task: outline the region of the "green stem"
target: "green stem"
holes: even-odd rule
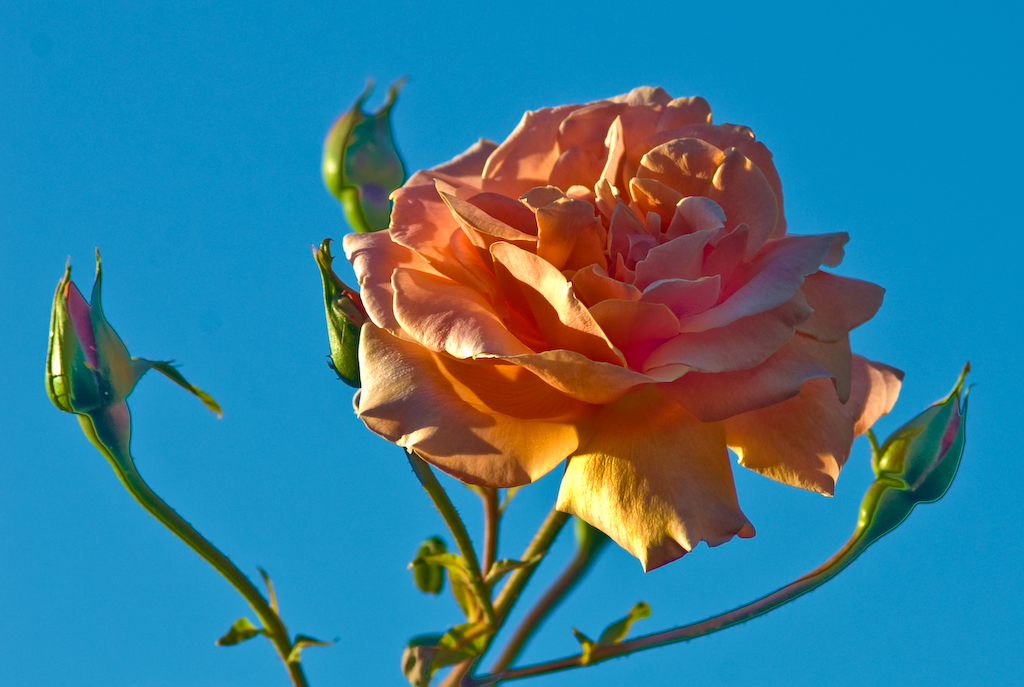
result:
[[[499,501],[497,489],[486,487],[479,487],[477,491],[483,501],[484,523],[484,533],[482,561],[482,571],[485,575],[490,570],[497,558],[497,554],[500,516]]]
[[[468,569],[470,584],[481,605],[485,618],[490,626],[496,630],[499,626],[489,592],[482,576],[478,560],[471,540],[460,516],[428,464],[412,451],[406,451],[407,458],[422,486],[427,492],[452,534]]]
[[[553,584],[535,604],[523,619],[499,657],[492,667],[490,672],[495,673],[507,669],[522,650],[535,630],[574,588],[581,580],[609,539],[601,533],[594,544],[582,543],[578,548],[573,558]]]
[[[569,514],[552,509],[519,560],[525,561],[546,553],[555,538],[568,520]],[[529,581],[540,563],[512,571],[501,591],[495,600],[495,610],[499,623],[503,623],[506,616],[518,598],[521,591]]]
[[[776,591],[751,603],[728,612],[699,622],[665,631],[644,636],[625,642],[595,649],[591,655],[590,664],[606,659],[656,647],[685,641],[713,633],[744,622],[773,610],[813,590],[834,577],[856,559],[867,547],[858,531],[839,551],[818,568]],[[480,687],[502,681],[522,678],[555,672],[582,666],[582,654],[562,659],[511,670],[505,670],[477,678],[466,677],[461,683],[461,687]]]
[[[87,414],[77,414],[80,424],[88,439],[108,460],[121,482],[137,502],[217,570],[245,599],[263,624],[264,633],[271,641],[285,665],[294,687],[308,687],[301,664],[288,662],[288,658],[293,647],[286,628],[279,616],[249,579],[223,554],[179,515],[151,489],[138,472],[128,451],[128,441],[109,433],[107,424],[97,425],[97,419]],[[108,441],[100,439],[100,429]]]
[[[183,519],[148,486],[136,470],[131,470],[119,475],[131,494],[142,506],[216,569],[245,599],[259,618],[267,635],[285,664],[294,687],[308,687],[301,664],[286,661],[293,647],[283,622],[252,583],[233,563]]]

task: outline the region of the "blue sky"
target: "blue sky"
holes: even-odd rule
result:
[[[717,4],[652,2],[630,11],[624,3],[521,2],[501,9],[474,4],[382,1],[370,3],[195,3],[59,2],[7,3],[0,13],[0,247],[4,321],[0,354],[8,363],[0,413],[6,450],[0,464],[0,683],[66,686],[285,685],[286,675],[265,641],[218,649],[212,642],[249,609],[225,581],[132,501],[71,419],[50,405],[42,384],[50,303],[67,255],[83,291],[91,286],[94,246],[104,252],[104,310],[135,356],[176,359],[189,380],[213,394],[226,410],[220,421],[163,377],[146,377],[130,399],[138,467],[153,488],[251,575],[262,565],[274,579],[291,630],[340,642],[305,653],[311,685],[402,685],[398,659],[406,638],[458,622],[454,601],[420,596],[405,569],[420,540],[444,529],[398,450],[367,432],[351,413],[351,393],[328,369],[319,276],[308,245],[346,233],[343,215],[318,178],[320,146],[330,124],[373,76],[381,87],[408,74],[393,123],[409,169],[437,165],[483,136],[501,141],[527,109],[612,96],[644,83],[709,100],[717,121],[747,124],[772,149],[783,183],[791,233],[846,231],[852,236],[839,273],[873,281],[889,289],[881,313],[853,335],[855,351],[906,370],[904,390],[895,411],[876,426],[882,436],[948,391],[965,359],[975,367],[967,445],[960,474],[944,501],[922,508],[836,580],[780,611],[712,637],[534,681],[535,685],[906,685],[1009,684],[1021,680],[1024,538],[1020,525],[1024,430],[1017,390],[1022,378],[1021,235],[1021,15],[1010,3]],[[592,635],[643,599],[654,612],[635,629],[642,633],[703,618],[766,593],[822,562],[848,537],[870,475],[867,443],[858,442],[832,499],[796,491],[735,468],[741,502],[759,536],[693,555],[646,576],[625,552],[609,549],[573,599],[548,621],[524,658],[531,662],[575,652],[572,625]],[[554,473],[513,500],[501,556],[516,556],[553,501],[559,477]],[[556,574],[572,548],[567,532],[537,576],[540,583]],[[479,531],[477,498],[447,481],[473,532]]]

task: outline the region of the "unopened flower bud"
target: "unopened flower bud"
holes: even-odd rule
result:
[[[325,239],[318,249],[314,246],[313,253],[321,272],[323,287],[327,325],[330,344],[330,365],[342,381],[356,388],[360,386],[358,355],[359,336],[360,328],[368,319],[364,311],[358,294],[341,281],[331,267],[333,260],[329,246],[332,239]]]
[[[90,303],[86,301],[70,277],[69,262],[55,292],[51,319],[45,380],[48,395],[53,403],[61,410],[78,414],[88,437],[115,460],[129,462],[130,418],[125,400],[148,369],[155,369],[196,395],[212,410],[220,415],[221,409],[213,398],[187,382],[170,363],[130,357],[124,344],[104,317],[101,302],[101,264],[98,250],[96,276]]]
[[[869,488],[862,503],[858,530],[862,532],[865,545],[879,538],[899,525],[917,504],[936,501],[944,495],[956,474],[964,447],[967,403],[965,391],[962,406],[961,397],[965,375],[970,371],[969,363],[964,369],[950,394],[930,407],[895,431],[877,450],[873,466],[878,480]]]
[[[358,232],[378,231],[389,227],[391,209],[390,194],[406,180],[404,166],[395,146],[390,125],[390,113],[404,78],[389,87],[387,101],[373,116],[363,112],[361,108],[373,89],[372,81],[350,109],[339,117],[332,126],[324,142],[322,165],[322,175],[326,186],[342,203],[349,223]]]

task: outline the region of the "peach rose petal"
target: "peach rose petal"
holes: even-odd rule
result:
[[[629,181],[628,188],[630,196],[644,215],[654,213],[668,222],[673,217],[677,204],[684,198],[684,194],[656,179],[634,177]]]
[[[528,369],[554,388],[573,398],[586,403],[598,405],[615,401],[639,387],[659,380],[632,370],[617,364],[594,361],[575,351],[561,349],[532,354],[526,354],[502,358],[508,362]],[[681,372],[672,378],[677,378]]]
[[[450,247],[452,228],[457,227],[446,204],[442,200],[435,186],[438,179],[457,189],[460,182],[453,177],[447,177],[433,173],[417,172],[404,186],[393,193],[392,227],[387,232],[393,242],[406,247],[418,254],[437,271],[458,282],[473,284],[477,282],[476,277],[465,269],[452,257]]]
[[[850,453],[853,438],[862,433],[882,415],[890,411],[898,394],[902,372],[854,355],[852,393],[846,404],[840,404],[832,384],[822,378],[806,381],[798,395],[779,404],[723,420],[727,442],[740,458],[741,465],[783,483],[829,495],[833,495],[836,480]]]
[[[516,355],[533,352],[508,331],[485,297],[472,289],[442,277],[407,269],[395,269],[392,279],[395,316],[402,328],[421,344],[432,351],[443,351],[456,358],[465,359],[483,355],[498,356]]]
[[[391,278],[394,270],[400,267],[407,267],[438,275],[436,271],[416,253],[393,242],[387,231],[369,233],[351,233],[344,236],[343,245],[347,259],[351,262],[360,288],[361,300],[371,321],[377,326],[394,333],[399,331],[400,327],[393,311],[394,291],[391,284]]]
[[[416,452],[429,462],[464,482],[495,487],[517,486],[540,478],[576,449],[580,439],[579,425],[592,411],[591,407],[562,395],[519,366],[481,361],[458,361],[394,337],[372,326],[363,326],[360,345],[360,358],[363,386],[356,399],[358,415],[369,428],[389,441]]]
[[[678,319],[669,308],[662,304],[632,300],[608,299],[600,302],[589,309],[593,317],[615,347],[625,355],[628,365],[631,369],[639,370],[652,351],[678,333]]]
[[[799,291],[794,297],[782,305],[769,311],[739,319],[723,327],[692,333],[679,334],[654,350],[647,358],[642,369],[645,373],[662,366],[683,364],[699,372],[715,373],[749,369],[761,364],[794,336],[797,326],[807,319],[812,311]]]
[[[774,192],[778,202],[779,218],[774,231],[770,238],[779,238],[786,233],[786,222],[783,210],[783,198],[779,176],[772,160],[772,154],[764,144],[755,140],[753,133],[748,127],[729,124],[711,125],[710,119],[705,123],[686,124],[679,128],[663,130],[659,127],[658,132],[627,151],[627,161],[632,160],[639,162],[640,158],[645,152],[674,139],[687,138],[700,139],[721,150],[733,147],[752,161],[762,173]]]
[[[646,302],[662,303],[667,306],[677,317],[681,319],[703,311],[713,306],[717,301],[721,293],[721,278],[717,275],[709,277],[702,277],[696,280],[668,279],[660,280],[652,283],[643,292],[639,300]]]
[[[648,387],[604,407],[594,422],[594,434],[570,457],[561,485],[556,506],[561,511],[574,514],[601,530],[639,559],[646,572],[683,556],[702,540],[715,547],[736,536],[753,537],[754,529],[738,505],[722,425],[701,423],[654,387]]]
[[[820,271],[807,276],[801,288],[814,312],[800,327],[799,331],[824,342],[837,341],[854,329],[873,317],[881,306],[885,290],[881,287],[870,282],[843,277]]]
[[[439,190],[439,195],[448,207],[451,214],[466,233],[475,246],[489,248],[490,244],[497,240],[509,241],[523,248],[535,247],[537,243],[537,237],[524,233],[500,220],[494,218],[478,207],[470,201],[463,200]]]
[[[605,160],[593,152],[578,146],[574,146],[563,151],[555,162],[547,179],[547,183],[567,191],[571,186],[593,187],[602,174]]]
[[[538,229],[537,255],[548,262],[558,270],[565,269],[570,257],[577,249],[583,249],[585,264],[597,264],[606,268],[607,264],[603,254],[600,228],[600,224],[597,220],[594,206],[586,201],[564,197],[536,209]]]
[[[854,353],[852,357],[853,376],[851,397],[864,398],[863,407],[856,417],[854,428],[854,435],[859,436],[865,433],[881,416],[889,413],[897,400],[904,375],[902,371],[882,363],[868,360]],[[864,393],[865,387],[871,390]]]
[[[725,155],[721,150],[699,139],[686,138],[670,141],[654,148],[642,156],[637,174],[638,178],[655,180],[674,190],[683,196],[707,196],[712,184],[712,180]]]
[[[522,302],[533,316],[541,333],[552,349],[565,349],[578,352],[595,361],[624,364],[624,360],[604,334],[587,309],[575,296],[570,282],[550,263],[533,254],[502,241],[490,246],[501,291],[511,298],[521,293]]]
[[[567,150],[573,147],[580,147],[591,149],[603,145],[606,136],[613,121],[621,115],[629,106],[623,103],[614,103],[610,101],[599,101],[581,107],[570,113],[559,125],[557,141],[560,150]]]
[[[525,113],[519,124],[512,133],[489,157],[482,172],[482,190],[501,194],[514,199],[534,187],[546,185],[549,172],[560,154],[556,140],[561,123],[573,110],[580,109],[580,105],[568,105]]]
[[[843,356],[840,343],[824,344],[797,334],[763,363],[751,369],[719,373],[691,373],[666,386],[666,392],[703,422],[717,422],[732,416],[766,407],[786,400],[798,394],[804,382],[817,378],[834,378],[835,374],[830,370]],[[846,356],[850,349],[846,344]]]
[[[716,230],[706,229],[681,236],[651,248],[643,259],[636,263],[634,285],[641,290],[646,288],[654,282],[665,279],[695,280],[701,277],[701,273],[705,247],[715,236]]]
[[[674,129],[684,126],[701,123],[710,124],[712,119],[712,115],[709,103],[704,98],[697,96],[690,97],[676,98],[669,102],[659,117],[656,130],[661,131]]]
[[[741,223],[749,227],[748,251],[752,255],[763,246],[773,233],[779,216],[778,205],[774,192],[759,169],[747,158],[735,148],[728,148],[725,153],[725,157],[715,173],[707,196],[719,204],[725,212],[730,229]]]
[[[805,276],[816,271],[834,244],[835,234],[798,236],[790,235],[767,244],[752,264],[752,277],[721,304],[682,322],[680,331],[691,332],[720,327],[742,318],[777,307],[792,298],[803,283]]]
[[[704,230],[717,230],[722,228],[727,218],[721,207],[712,199],[701,196],[683,197],[677,204],[673,215],[665,233],[665,239],[670,240],[686,234]]]
[[[635,286],[611,278],[604,269],[597,265],[590,265],[576,271],[571,280],[576,295],[586,306],[591,307],[597,303],[608,299],[641,300],[641,292]]]
[[[706,276],[719,276],[723,282],[728,283],[735,273],[748,253],[747,247],[749,236],[748,228],[744,225],[740,225],[720,239],[709,254],[705,258],[702,273]]]
[[[431,171],[440,173],[457,179],[467,184],[479,184],[480,175],[488,158],[499,145],[495,142],[481,138],[467,150],[449,161],[433,167]]]

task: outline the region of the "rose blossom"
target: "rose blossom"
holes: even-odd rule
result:
[[[853,440],[894,405],[902,373],[850,353],[849,331],[872,317],[883,300],[881,287],[819,270],[840,264],[847,234],[787,235],[779,179],[768,150],[745,126],[712,125],[709,106],[702,98],[672,98],[659,88],[640,88],[610,100],[529,111],[503,144],[482,140],[451,162],[415,174],[397,191],[389,230],[345,236],[344,248],[356,271],[369,319],[360,336],[361,391],[356,396],[356,412],[370,429],[465,482],[505,488],[534,481],[568,458],[556,506],[602,529],[650,570],[680,557],[702,540],[713,546],[755,531],[738,504],[727,448],[733,448],[743,466],[788,484],[830,495]]]

